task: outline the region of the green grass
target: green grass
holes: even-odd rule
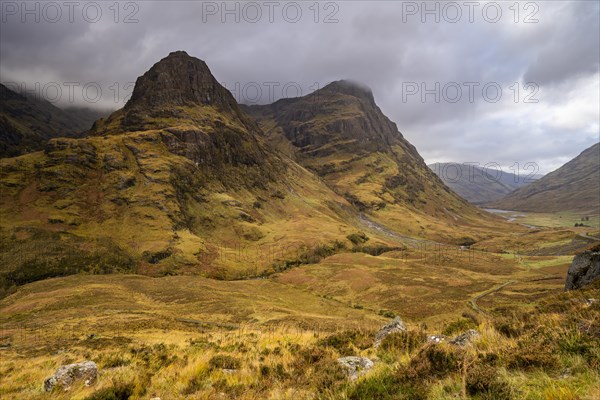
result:
[[[569,228],[574,227],[575,223],[582,223],[589,226],[579,230],[596,230],[600,229],[600,214],[569,212],[543,213],[523,212],[512,212],[511,215],[517,222],[530,225],[544,227],[554,227],[558,228],[563,227]],[[590,218],[587,220],[581,220],[586,218]]]

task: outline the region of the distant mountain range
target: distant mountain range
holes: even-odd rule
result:
[[[585,150],[581,154],[558,169],[546,175],[537,181],[527,186],[518,189],[499,200],[489,203],[490,207],[509,210],[539,212],[574,211],[583,212],[600,213],[600,142]]]
[[[519,176],[503,170],[491,168],[487,169],[470,164],[464,163],[434,163],[428,165],[440,178],[444,183],[464,199],[474,204],[482,204],[497,200],[505,196],[509,193],[519,188],[534,182],[542,176],[537,174],[532,176],[524,175]]]
[[[106,114],[104,112],[89,108],[81,107],[74,107],[66,109],[59,108],[47,101],[42,99],[21,95],[0,84],[0,101],[2,105],[0,112],[0,157],[11,157],[43,149],[49,139],[56,137],[80,137],[81,133],[91,128],[94,121]]]

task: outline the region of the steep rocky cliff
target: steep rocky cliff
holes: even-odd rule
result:
[[[588,250],[576,255],[569,269],[565,286],[565,290],[569,290],[578,289],[590,284],[600,278],[600,245],[598,245]]]

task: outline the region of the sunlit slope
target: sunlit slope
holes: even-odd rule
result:
[[[265,133],[268,142],[293,158],[302,165],[318,174],[329,187],[376,221],[395,231],[414,236],[426,237],[444,241],[460,241],[467,227],[471,236],[484,235],[485,228],[497,225],[499,220],[474,207],[448,189],[427,166],[415,148],[401,134],[394,123],[387,118],[378,107],[370,90],[350,81],[337,81],[305,97],[286,99],[264,106],[252,106],[246,108],[259,122]]]
[[[96,123],[90,137],[83,139],[52,139],[43,151],[1,161],[1,186],[0,205],[4,286],[16,285],[50,276],[68,274],[81,270],[104,272],[120,270],[156,275],[179,273],[198,273],[221,278],[236,278],[269,272],[284,260],[294,260],[309,247],[328,246],[358,229],[352,226],[355,211],[347,200],[333,192],[309,171],[274,151],[264,142],[258,126],[240,110],[231,94],[216,82],[205,63],[179,51],[171,54],[138,79],[132,98],[125,108]]]

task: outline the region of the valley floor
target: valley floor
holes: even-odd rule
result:
[[[8,399],[74,398],[79,399],[176,399],[183,398],[206,399],[449,399],[460,398],[501,399],[595,399],[600,397],[600,324],[599,301],[589,303],[588,298],[600,299],[600,287],[563,294],[565,276],[575,251],[594,243],[571,228],[535,228],[526,233],[501,236],[479,242],[469,248],[443,245],[421,240],[377,256],[359,252],[341,252],[321,259],[319,263],[296,266],[262,279],[222,281],[195,276],[168,276],[157,278],[135,275],[75,275],[30,283],[0,301],[0,397]],[[43,383],[59,366],[85,360],[96,361],[101,375],[93,387],[75,386],[68,392],[44,393]],[[351,355],[368,357],[375,361],[375,368],[355,381],[350,381],[335,359]],[[470,328],[478,330],[482,336],[466,348],[427,344],[427,335],[456,335]],[[397,314],[408,324],[408,332],[394,336],[377,349],[372,346],[376,331]]]

